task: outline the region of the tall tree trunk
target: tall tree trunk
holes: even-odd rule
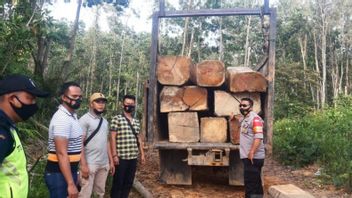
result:
[[[327,77],[326,78],[327,70],[327,60],[326,56],[327,42],[328,24],[327,17],[327,3],[323,4],[325,5],[320,4],[320,9],[321,25],[320,23],[321,29],[321,49],[322,69],[322,80],[321,99],[321,103],[322,107],[325,107],[326,101],[326,87],[327,87],[326,83]]]
[[[193,43],[194,41],[194,35],[195,31],[193,27],[191,34],[190,42],[188,52],[188,54],[187,54],[190,58],[191,56]]]
[[[72,61],[73,54],[74,48],[75,40],[79,25],[80,9],[81,11],[82,0],[77,0],[77,6],[75,19],[72,31],[71,32],[69,44],[69,48],[67,52],[66,57],[63,64],[63,71],[64,71],[62,75],[64,75],[66,74],[65,70],[69,67]]]
[[[300,46],[301,55],[303,66],[303,75],[304,89],[306,90],[307,87],[306,86],[307,81],[306,78],[307,62],[306,64],[307,48],[307,35],[306,33],[303,37],[302,39],[302,37],[298,37],[298,41]]]
[[[139,91],[139,73],[137,70],[136,77],[137,81],[136,82],[136,94],[135,92],[136,100],[136,111],[138,109],[138,105]]]
[[[185,18],[185,23],[183,33],[183,40],[181,52],[181,56],[183,56],[185,53],[187,45],[188,35],[188,30],[189,22],[190,18],[188,17]],[[193,2],[193,0],[189,0],[188,3],[188,10],[190,10],[192,6]]]
[[[112,93],[112,81],[113,65],[113,50],[111,49],[111,45],[109,49],[110,54],[109,65],[109,81],[108,92],[108,96],[111,97]]]
[[[117,104],[119,101],[120,85],[121,80],[121,76],[122,64],[124,52],[125,38],[126,33],[124,32],[123,31],[122,40],[122,41],[120,53],[119,65],[118,72],[117,87],[117,91],[116,98]]]
[[[224,49],[223,38],[222,29],[223,23],[223,19],[221,16],[219,20],[220,25],[219,32],[220,36],[219,43],[219,59],[217,60],[222,61],[223,61],[224,55]]]
[[[98,24],[99,18],[99,7],[97,7],[95,15],[94,29],[93,34],[93,44],[92,49],[93,47],[92,54],[92,61],[91,68],[89,93],[87,94],[89,95],[93,93],[94,86],[94,82],[96,82],[96,75],[97,59],[97,39],[99,28]]]
[[[317,109],[320,109],[321,107],[321,95],[320,97],[321,92],[321,90],[320,92],[322,86],[320,78],[320,72],[318,56],[318,47],[316,33],[317,32],[313,31],[314,46],[314,50],[315,68],[316,72],[318,76],[317,82],[318,85],[316,91],[316,101]]]
[[[251,24],[251,16],[247,16],[249,17],[246,17],[247,21],[247,26],[246,37],[245,50],[244,65],[245,67],[249,67],[249,61],[250,53],[249,40]]]

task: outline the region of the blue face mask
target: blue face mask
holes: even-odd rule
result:
[[[25,104],[16,96],[14,97],[21,103],[22,107],[19,108],[15,106],[11,103],[10,104],[12,108],[19,117],[24,121],[31,117],[33,115],[38,111],[38,107],[37,104]]]

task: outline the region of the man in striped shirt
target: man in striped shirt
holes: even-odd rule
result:
[[[240,104],[240,111],[243,116],[240,120],[241,125],[240,132],[240,158],[242,159],[244,167],[244,173],[245,195],[246,198],[263,198],[263,191],[261,179],[261,170],[264,163],[265,152],[264,148],[263,137],[263,121],[260,116],[253,112],[253,100],[249,98],[242,98]]]
[[[60,94],[61,104],[56,112],[53,116],[50,122],[49,130],[48,151],[49,151],[45,173],[45,181],[50,193],[50,198],[64,198],[68,197],[73,198],[78,197],[78,191],[76,186],[78,166],[82,147],[82,132],[83,132],[76,114],[75,110],[79,108],[82,100],[81,88],[76,82],[68,82],[63,84],[60,90]]]
[[[141,157],[141,163],[144,164],[145,160],[143,148],[143,144],[140,133],[140,125],[137,119],[133,118],[132,114],[135,109],[135,97],[131,95],[126,95],[123,99],[123,113],[120,115],[114,116],[111,122],[110,128],[111,132],[111,136],[112,154],[114,163],[116,167],[111,191],[111,198],[128,198],[128,196],[134,180],[137,164],[137,158],[140,151]]]

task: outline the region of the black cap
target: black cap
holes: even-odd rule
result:
[[[0,81],[0,95],[2,95],[8,93],[19,91],[25,91],[35,96],[40,97],[45,97],[49,96],[49,93],[41,90],[37,88],[33,80],[26,76],[18,74],[14,74],[16,75],[11,75],[6,77]]]

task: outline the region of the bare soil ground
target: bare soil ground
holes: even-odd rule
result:
[[[190,186],[183,186],[162,184],[159,180],[159,160],[157,150],[149,149],[146,153],[147,162],[144,166],[139,165],[139,169],[136,176],[141,183],[152,193],[154,197],[167,198],[217,198],[239,198],[244,197],[244,188],[231,186],[228,185],[228,180],[226,171],[217,170],[210,168],[203,169],[197,168],[192,169],[193,184]],[[281,165],[270,157],[265,160],[264,173],[264,180],[265,192],[267,195],[268,188],[273,185],[286,184],[293,184],[309,192],[318,198],[352,198],[352,194],[348,194],[348,193],[331,185],[323,185],[314,174],[318,169],[318,167],[314,165],[304,168],[296,170],[287,166],[283,166]],[[142,197],[134,190],[130,195],[130,197]]]

